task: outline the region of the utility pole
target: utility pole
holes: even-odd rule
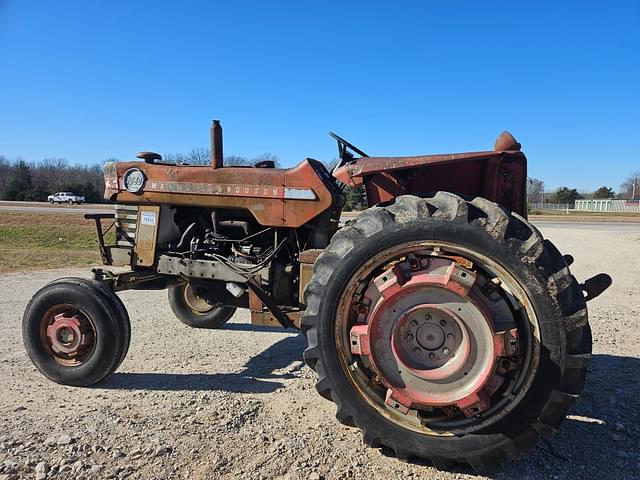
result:
[[[635,200],[636,185],[637,181],[637,177],[634,177],[633,180],[632,191],[632,195],[631,199],[632,201]]]

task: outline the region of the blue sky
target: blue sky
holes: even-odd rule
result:
[[[223,120],[226,153],[252,157],[268,151],[278,155],[284,165],[293,165],[306,156],[330,161],[336,154],[335,144],[325,133],[332,129],[371,155],[406,155],[490,149],[497,134],[506,128],[516,135],[529,159],[529,175],[544,179],[549,189],[564,185],[586,190],[605,184],[617,188],[627,175],[640,167],[640,2],[434,2],[347,1],[289,2],[195,2],[107,2],[0,0],[0,155],[38,160],[44,157],[64,157],[76,163],[95,163],[109,157],[132,159],[136,151],[181,152],[208,145],[208,128],[212,118]]]

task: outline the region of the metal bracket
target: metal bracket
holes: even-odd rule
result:
[[[609,275],[604,273],[600,273],[588,279],[581,284],[580,285],[581,290],[586,293],[585,297],[585,301],[589,301],[595,298],[605,291],[612,283],[612,279]]]
[[[269,310],[280,324],[285,328],[290,328],[297,329],[297,327],[293,321],[275,304],[271,298],[262,288],[254,277],[251,277],[247,282],[248,286]]]

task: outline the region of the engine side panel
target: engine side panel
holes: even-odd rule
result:
[[[261,225],[298,228],[313,219],[336,203],[336,190],[334,182],[315,160],[307,159],[291,169],[236,167],[213,168],[209,166],[185,166],[136,162],[106,163],[104,170],[106,188],[105,198],[119,203],[186,206],[227,209],[241,209],[249,211]],[[145,179],[142,189],[136,193],[129,192],[124,186],[124,176],[130,168],[136,168],[143,172]]]

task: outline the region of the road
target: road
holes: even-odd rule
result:
[[[598,222],[586,221],[582,222],[573,220],[574,221],[559,221],[537,220],[532,218],[532,223],[541,229],[557,229],[580,230],[584,230],[608,232],[640,232],[640,223],[628,222]]]
[[[58,214],[74,214],[97,213],[114,213],[111,205],[99,204],[65,205],[51,205],[46,202],[26,202],[0,201],[0,211],[15,212],[41,213]]]

